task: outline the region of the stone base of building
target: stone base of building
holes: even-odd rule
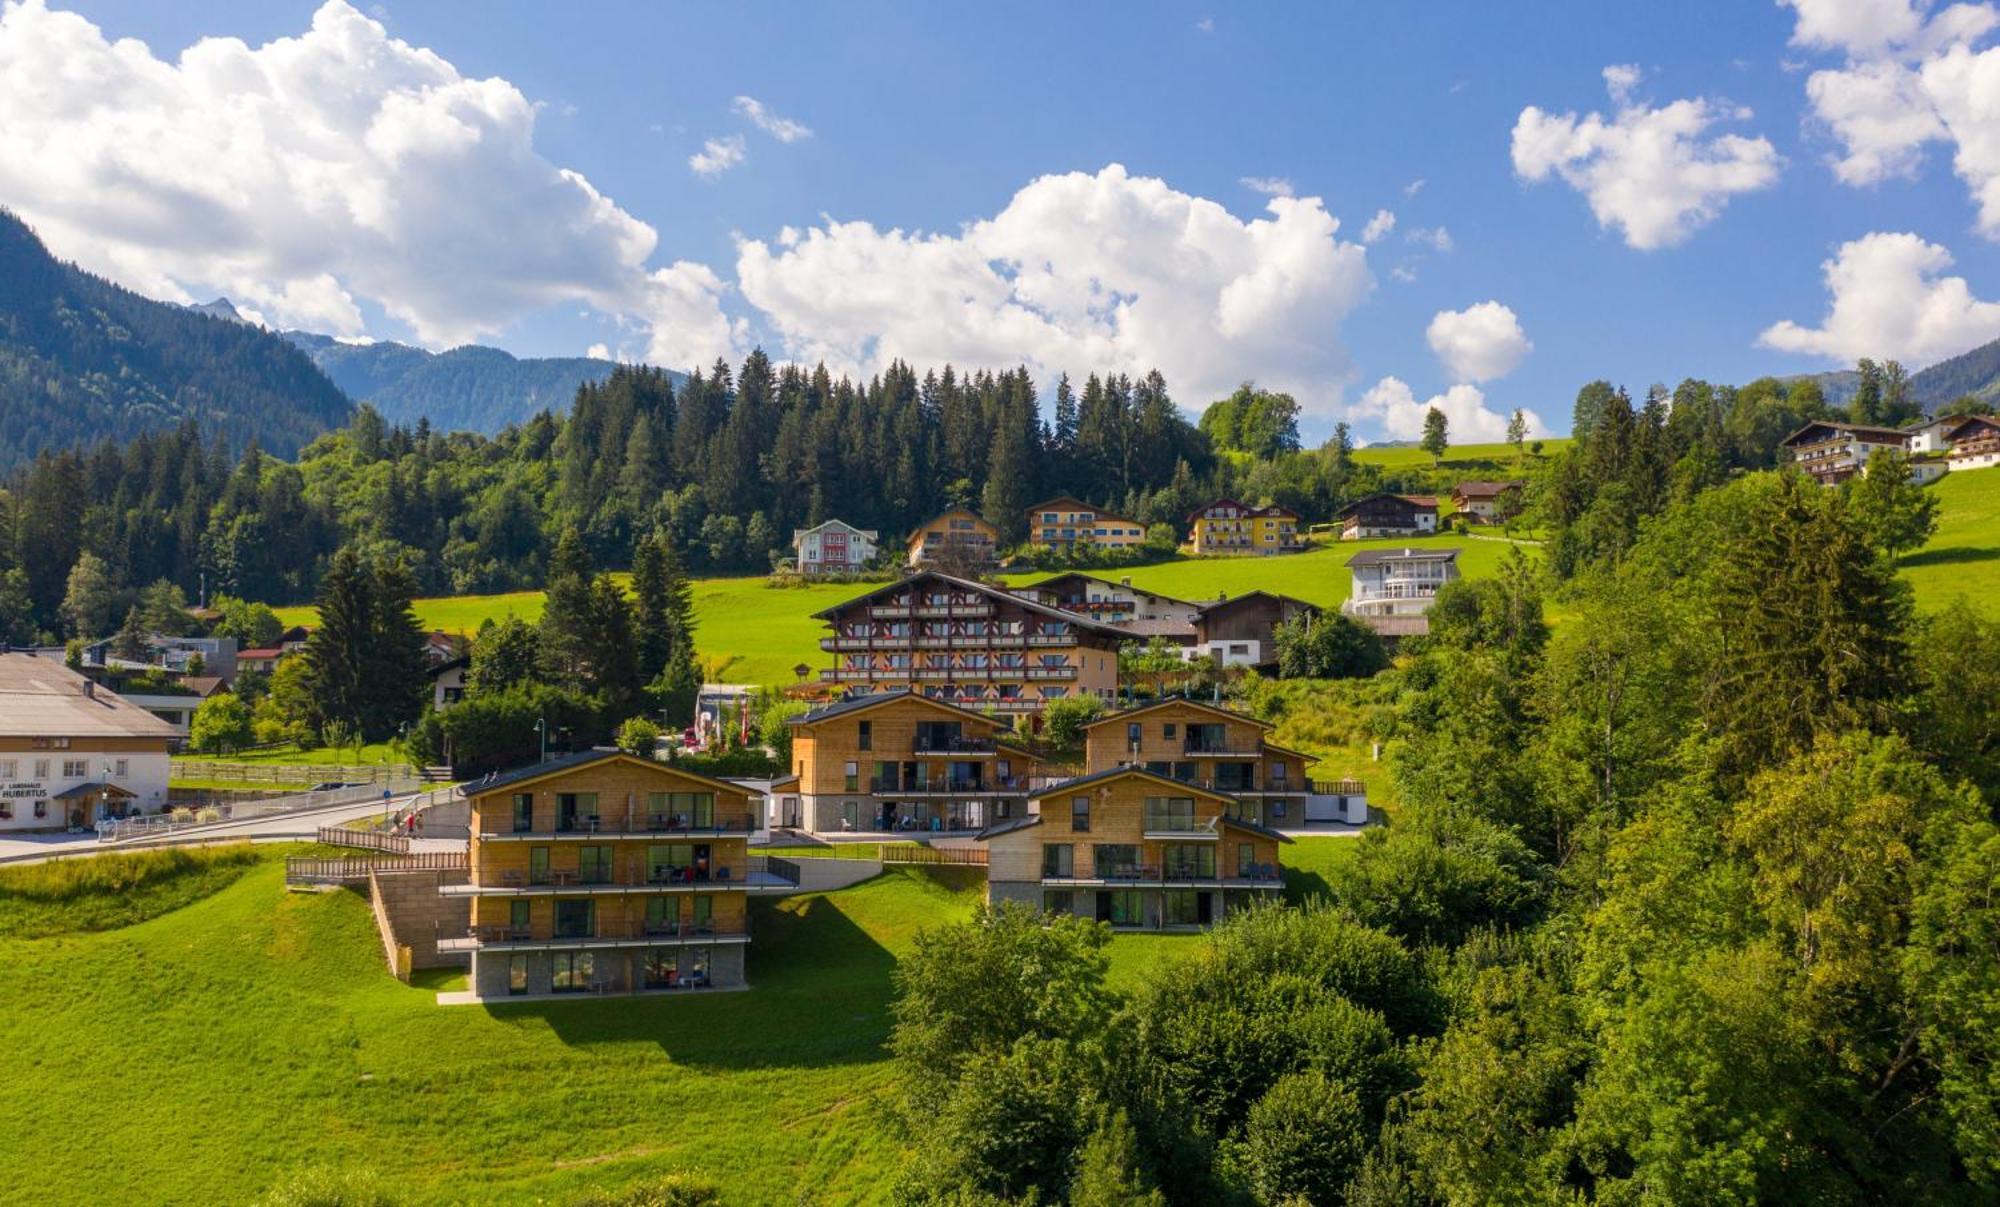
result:
[[[541,998],[745,988],[745,943],[720,943],[709,947],[691,946],[512,952],[503,950],[474,952],[466,1000],[486,1002]],[[565,985],[557,987],[557,973],[562,973]]]
[[[1259,901],[1278,901],[1281,895],[1271,890],[1206,888],[1202,889],[1166,889],[1155,887],[1048,887],[1038,882],[988,881],[988,904],[1012,901],[1040,912],[1073,914],[1105,921],[1117,929],[1146,930],[1199,930],[1220,921],[1229,911],[1247,908]]]

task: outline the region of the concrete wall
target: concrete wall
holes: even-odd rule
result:
[[[428,838],[453,838],[468,837],[471,815],[470,799],[461,798],[435,804],[421,810],[422,836]]]
[[[988,889],[988,902],[996,906],[1004,901],[1013,901],[1038,911],[1042,908],[1043,890],[1039,881],[1028,882],[1014,881],[990,881]]]
[[[829,891],[848,887],[879,875],[883,869],[882,861],[830,857],[824,858],[802,857],[793,855],[784,857],[800,868],[799,892],[814,892]]]
[[[373,903],[380,923],[386,926],[385,944],[409,948],[409,968],[397,969],[392,961],[390,970],[403,973],[437,967],[464,966],[466,958],[462,953],[438,953],[435,940],[439,929],[462,932],[469,924],[470,898],[441,896],[438,889],[445,884],[464,884],[468,876],[463,872],[412,871],[408,872],[376,872],[371,878]]]

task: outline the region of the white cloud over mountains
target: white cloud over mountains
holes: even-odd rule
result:
[[[1533,348],[1512,309],[1491,299],[1457,311],[1440,311],[1434,316],[1425,333],[1430,347],[1449,371],[1454,381],[1477,383],[1498,379],[1511,373]]]
[[[805,232],[786,230],[774,244],[752,239],[740,243],[736,276],[743,295],[781,335],[791,355],[867,372],[898,356],[919,363],[1027,364],[1045,376],[1061,368],[1143,372],[1157,365],[1183,403],[1196,406],[1227,393],[1253,364],[1261,384],[1295,393],[1309,406],[1330,407],[1351,372],[1337,324],[1366,298],[1375,283],[1362,245],[1337,238],[1338,223],[1317,198],[1271,197],[1264,217],[1240,221],[1220,205],[1111,165],[1098,172],[1043,176],[1021,189],[1000,212],[949,235],[879,229],[865,221],[828,221]]]
[[[0,11],[0,199],[29,220],[58,252],[154,296],[186,301],[190,284],[227,291],[278,322],[349,336],[364,332],[358,299],[373,300],[431,344],[449,345],[496,332],[521,314],[569,299],[643,323],[654,333],[648,355],[678,365],[732,343],[732,327],[717,304],[722,282],[708,268],[685,262],[649,269],[657,235],[574,172],[551,164],[533,149],[536,107],[505,79],[467,79],[439,55],[389,37],[381,25],[337,0],[319,9],[308,32],[253,48],[234,38],[205,38],[168,63],[134,40],[108,41],[88,19],[29,0]]]
[[[1450,439],[1455,443],[1503,442],[1511,413],[1504,414],[1487,407],[1484,391],[1469,382],[1453,385],[1442,393],[1420,401],[1408,384],[1396,376],[1386,376],[1362,395],[1354,410],[1355,417],[1378,422],[1392,439],[1409,440],[1421,438],[1427,412],[1434,407],[1445,414]],[[1549,435],[1546,425],[1534,411],[1523,410],[1530,437]]]
[[[1718,216],[1732,195],[1764,189],[1777,182],[1781,160],[1774,146],[1764,138],[1709,132],[1718,122],[1747,119],[1750,111],[1705,98],[1682,99],[1654,108],[1633,97],[1642,75],[1635,65],[1613,65],[1603,71],[1614,114],[1553,114],[1531,105],[1522,111],[1512,132],[1513,169],[1524,180],[1535,183],[1556,176],[1584,195],[1601,227],[1619,229],[1629,247],[1651,251],[1676,244]]]
[[[1802,46],[1844,53],[1844,65],[1812,72],[1805,90],[1814,115],[1840,144],[1843,152],[1830,160],[1837,177],[1848,185],[1865,186],[1916,174],[1931,143],[1949,143],[1953,151],[1953,168],[1972,194],[1982,235],[2000,241],[2000,46],[1977,48],[2000,28],[2000,9],[1989,3],[1957,3],[1931,14],[1905,0],[1786,0],[1798,12],[1792,41]]]
[[[1953,262],[1946,249],[1909,233],[1875,233],[1847,243],[1823,265],[1830,306],[1819,328],[1808,328],[1787,319],[1764,330],[1758,342],[1778,350],[1812,355],[1850,364],[1862,357],[1901,360],[1914,369],[2000,337],[2000,303],[1978,300],[1963,277],[1943,275]]]

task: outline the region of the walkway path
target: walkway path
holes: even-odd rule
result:
[[[382,813],[386,807],[380,798],[260,817],[180,828],[169,835],[109,843],[99,842],[95,834],[38,834],[0,837],[0,864],[37,862],[63,856],[124,850],[163,845],[187,845],[229,840],[271,841],[312,839],[318,826],[330,826]],[[420,849],[463,849],[465,841],[419,839]],[[401,807],[418,795],[414,793],[392,798],[387,807]]]

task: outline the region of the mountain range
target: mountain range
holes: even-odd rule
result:
[[[1936,413],[1962,397],[1971,396],[1990,402],[2000,403],[2000,340],[1996,340],[1919,370],[1908,379],[1909,397],[1928,413]],[[1859,389],[1859,374],[1853,369],[1790,377],[1786,381],[1810,379],[1818,382],[1829,404],[1844,406]]]
[[[8,211],[0,210],[0,467],[12,466],[42,451],[134,436],[192,419],[206,433],[220,433],[238,448],[252,438],[269,451],[288,457],[318,433],[345,423],[353,411],[349,398],[298,348],[261,330],[141,296],[53,257],[30,227]]]

